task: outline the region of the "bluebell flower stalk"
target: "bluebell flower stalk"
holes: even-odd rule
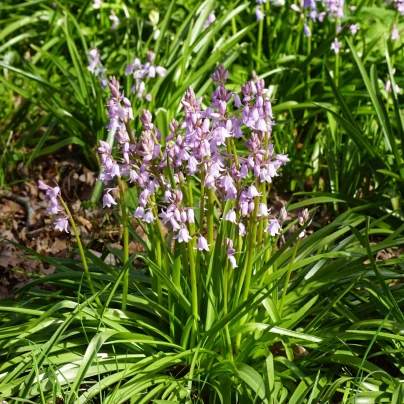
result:
[[[151,94],[147,92],[146,83],[146,79],[154,79],[158,76],[163,77],[166,75],[167,71],[164,67],[154,64],[156,54],[152,51],[148,51],[146,55],[147,61],[146,63],[142,64],[139,58],[135,56],[132,63],[129,64],[126,68],[125,73],[132,75],[135,81],[134,85],[131,89],[131,93],[136,94],[136,97],[141,100],[145,99],[150,102],[152,98]]]
[[[45,191],[45,199],[49,201],[49,207],[47,213],[50,214],[59,214],[64,211],[64,214],[55,220],[54,224],[55,230],[63,231],[70,233],[68,230],[68,226],[69,222],[76,238],[76,240],[85,275],[91,291],[94,296],[96,293],[91,277],[80,236],[71,213],[68,207],[61,196],[61,191],[59,186],[51,187],[40,180],[38,183],[38,188],[43,191]],[[96,301],[99,306],[102,307],[102,303],[97,296]]]
[[[107,87],[107,82],[105,78],[106,69],[101,62],[101,57],[99,51],[97,47],[92,48],[87,54],[89,58],[89,63],[88,70],[92,73],[93,73],[95,77],[99,77],[102,87]]]

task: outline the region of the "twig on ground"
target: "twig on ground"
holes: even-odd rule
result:
[[[27,230],[29,230],[31,225],[31,221],[35,214],[35,212],[28,197],[24,197],[16,195],[13,193],[9,191],[0,190],[0,199],[3,198],[10,200],[19,204],[25,208],[26,214],[26,226]]]

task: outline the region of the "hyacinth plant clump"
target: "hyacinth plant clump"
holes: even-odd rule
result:
[[[181,276],[188,276],[191,282],[192,333],[191,346],[197,343],[198,327],[208,330],[212,326],[215,316],[211,302],[201,306],[201,295],[213,296],[217,287],[217,274],[213,274],[215,264],[221,263],[224,268],[223,281],[224,313],[227,314],[229,302],[238,304],[248,298],[256,250],[261,249],[270,236],[274,242],[287,215],[284,209],[277,216],[271,215],[267,205],[267,189],[280,167],[288,161],[287,155],[274,153],[271,137],[273,122],[271,103],[267,96],[263,80],[247,82],[242,88],[241,96],[225,89],[228,72],[220,65],[211,78],[218,85],[212,96],[211,105],[203,110],[201,98],[197,99],[192,88],[188,89],[182,102],[186,118],[180,123],[173,118],[169,126],[169,135],[163,140],[159,130],[153,125],[151,113],[145,109],[140,117],[144,129],[137,140],[130,126],[132,118],[130,101],[119,92],[119,84],[114,78],[110,79],[111,96],[109,103],[109,129],[115,128],[119,155],[114,158],[110,144],[101,141],[102,172],[101,179],[108,184],[117,176],[122,214],[126,216],[122,197],[128,182],[138,188],[138,206],[132,215],[146,228],[146,232],[155,247],[154,264],[181,289]],[[172,296],[164,293],[159,276],[151,273],[159,304],[166,298],[169,307]],[[164,226],[172,233],[173,249],[178,253],[177,264],[171,263],[171,245],[165,242]],[[114,189],[108,188],[103,199],[103,207],[117,204],[112,195]],[[232,341],[228,334],[228,355],[239,349],[239,337]],[[123,310],[125,307],[127,286],[124,285]],[[236,147],[241,143],[246,150],[240,153]]]
[[[267,262],[288,216],[284,207],[274,214],[268,206],[268,191],[281,166],[289,161],[287,154],[275,153],[271,137],[274,123],[271,103],[263,80],[249,81],[241,88],[241,95],[226,89],[227,72],[221,64],[211,77],[217,86],[213,93],[210,107],[202,108],[202,98],[196,98],[192,87],[188,89],[182,102],[185,117],[181,123],[173,119],[169,126],[169,135],[164,139],[153,123],[151,113],[144,109],[140,118],[144,128],[138,138],[130,127],[134,118],[130,101],[120,92],[119,83],[113,76],[108,83],[111,91],[108,112],[110,120],[106,128],[115,132],[116,148],[101,140],[99,150],[102,162],[101,180],[107,185],[116,184],[106,189],[103,198],[103,208],[120,204],[124,230],[123,248],[124,262],[128,262],[129,225],[132,217],[140,223],[154,247],[154,256],[146,258],[177,288],[183,288],[181,277],[189,277],[191,282],[191,347],[198,343],[198,328],[209,330],[216,318],[211,301],[202,306],[200,298],[205,295],[212,298],[217,290],[218,272],[214,269],[219,263],[224,269],[222,284],[224,295],[224,314],[227,314],[229,304],[234,307],[248,299],[257,253],[266,248],[260,259]],[[47,186],[41,180],[38,187],[45,192],[50,203],[48,214],[64,214],[54,221],[55,229],[68,232],[69,220],[78,240],[78,234],[69,210],[60,195],[60,188]],[[164,301],[173,314],[171,291],[164,290],[161,277],[152,269],[150,273],[154,291],[161,305]],[[125,205],[125,189],[135,185],[138,195],[138,207],[130,213]],[[228,334],[228,354],[232,355],[240,349],[240,335],[232,340]],[[129,276],[124,276],[122,310],[126,310]],[[300,225],[309,220],[307,214],[299,216]],[[171,234],[167,243],[165,236],[167,230]],[[88,283],[92,284],[86,268]]]

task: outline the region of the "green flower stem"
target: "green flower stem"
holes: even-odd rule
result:
[[[270,184],[266,182],[262,182],[262,189],[261,191],[263,195],[262,196],[262,202],[267,206],[269,192],[270,188]],[[266,157],[268,157],[269,136],[269,132],[265,132],[265,145]],[[267,249],[264,256],[264,262],[268,261],[270,257],[270,253],[269,249]],[[269,241],[269,235],[266,231],[264,234],[264,245],[266,245]]]
[[[309,83],[311,79],[310,63],[309,62],[306,68],[306,95],[307,99],[311,99],[311,89]],[[306,39],[308,40],[307,47],[307,55],[310,56],[312,47],[312,37],[311,35]],[[312,31],[312,21],[310,18],[309,23],[309,27],[311,33]]]
[[[191,182],[190,180],[187,181],[188,201],[188,206],[192,208],[193,209],[194,208],[193,193]],[[189,254],[191,258],[191,255],[194,262],[193,264],[195,265],[195,254],[194,250],[195,244],[195,238],[193,237],[192,238],[189,242]],[[189,223],[189,230],[192,237],[195,233],[196,232],[195,223]]]
[[[243,287],[243,291],[242,300],[243,302],[247,299],[250,287],[253,265],[255,256],[256,242],[257,228],[256,224],[259,205],[259,197],[255,197],[254,202],[254,209],[253,213],[251,217],[251,223],[250,236],[247,248],[248,250],[248,258],[246,272],[246,276]]]
[[[235,237],[234,248],[236,251],[236,257],[241,249],[242,242],[242,238],[239,234],[239,229],[238,225],[235,225],[231,224],[230,228],[234,228]],[[230,291],[233,290],[235,282],[235,271],[233,270],[229,273],[228,282],[228,288]],[[236,212],[237,222],[238,223],[240,219],[240,217],[239,212]],[[236,302],[236,299],[233,299],[232,304],[233,302],[233,304],[232,308]],[[233,295],[236,296],[238,295]]]
[[[271,53],[271,10],[270,11],[271,6],[270,1],[267,1],[265,4],[265,13],[267,29],[268,47],[268,55],[272,54]]]
[[[243,290],[241,303],[247,300],[250,288],[253,267],[256,247],[257,225],[256,226],[260,197],[258,196],[254,198],[254,209],[250,221],[251,224],[249,238],[247,248],[247,254],[248,254],[246,270],[245,277],[243,285]],[[238,334],[236,338],[236,350],[238,351],[240,346],[241,340],[241,334]],[[240,321],[241,325],[245,323],[246,319],[245,315]]]
[[[237,306],[239,304],[240,298],[242,291],[247,269],[249,256],[249,251],[247,250],[243,265],[243,268],[241,274],[237,283],[237,287],[235,301],[235,306]]]
[[[123,223],[123,264],[125,265],[129,259],[129,234],[128,219],[125,201],[124,196],[124,187],[123,183],[119,177],[118,179],[118,183],[120,195],[120,202],[121,212]],[[129,268],[127,268],[123,277],[123,290],[122,303],[121,307],[123,311],[126,310],[128,292],[129,288]]]
[[[210,253],[213,250],[214,234],[214,189],[212,188],[208,190],[208,191],[207,218],[207,239],[208,243],[210,246]]]
[[[258,40],[257,47],[258,45],[257,52],[257,69],[259,72],[260,68],[260,64],[262,53],[262,48],[263,34],[264,20],[260,20],[259,22],[258,33]],[[262,10],[260,6],[261,12]]]
[[[150,268],[149,267],[149,271],[151,284],[152,291],[156,293],[157,295],[157,279],[158,279]],[[145,231],[147,235],[148,241],[149,239],[150,244],[154,246],[155,244],[154,240],[156,236],[155,237],[155,232],[153,232],[151,226],[147,226],[146,228],[147,230]],[[153,258],[155,258],[155,256],[150,257]]]
[[[339,80],[339,53],[336,53],[335,56],[335,84],[338,88]],[[335,35],[337,38],[338,34],[338,30],[339,18],[336,18],[335,23]]]
[[[199,319],[198,308],[198,290],[196,277],[195,272],[195,266],[190,266],[191,278],[191,290],[192,298],[191,302],[192,308],[192,314],[194,318],[194,325],[192,329],[191,339],[191,343],[190,348],[193,348],[197,339],[198,331],[198,323]]]
[[[212,257],[214,246],[214,188],[207,190],[208,199],[207,208],[207,241],[210,246],[209,251],[206,255],[206,260],[209,264]],[[215,309],[213,301],[209,299],[207,304],[207,308],[205,326],[205,331],[209,330],[213,323],[213,320],[215,316]],[[209,295],[214,295],[213,286],[211,277],[212,273],[212,268],[210,268],[206,276],[206,284],[208,285]]]
[[[232,29],[233,33],[233,35],[236,35],[237,33],[237,27],[235,18],[234,16],[231,20]]]
[[[155,251],[156,263],[159,268],[164,270],[165,274],[170,278],[170,268],[168,256],[167,246],[165,242],[163,227],[159,218],[158,217],[158,212],[156,203],[154,195],[151,198],[152,203],[154,204],[153,213],[156,219],[155,218],[154,235]],[[162,284],[160,279],[157,279],[157,287],[158,301],[161,305],[163,301]],[[162,248],[164,251],[164,265],[163,267],[162,254]],[[170,301],[170,292],[168,292],[168,301]]]
[[[297,252],[300,242],[301,239],[299,238],[296,243],[290,263],[286,277],[285,284],[282,295],[279,309],[279,313],[280,317],[282,316],[282,312],[286,295],[291,274],[292,266],[296,257]]]
[[[189,272],[191,279],[191,293],[192,297],[191,302],[192,310],[192,314],[194,317],[195,322],[192,328],[191,343],[191,347],[193,347],[195,343],[197,331],[198,311],[198,290],[197,273],[195,255],[195,238],[193,237],[195,233],[195,223],[189,223],[188,225],[190,233],[192,237],[187,246],[186,253],[187,253],[184,257],[189,264]],[[194,202],[191,181],[187,181],[186,187],[186,191],[188,191],[183,194],[187,196],[187,202],[189,207],[194,208]]]
[[[229,300],[228,292],[229,270],[229,260],[226,260],[223,283],[223,293],[224,293],[223,312],[225,317],[228,313],[228,298]],[[233,361],[233,351],[231,338],[228,323],[226,323],[225,327],[226,339],[228,347],[228,355],[230,360]]]
[[[192,330],[191,341],[191,348],[193,348],[195,343],[197,333],[198,325],[197,327],[199,317],[198,312],[198,289],[197,276],[194,246],[195,248],[195,239],[196,238],[192,237],[188,244],[188,255],[190,272],[191,282],[191,290],[192,298],[191,302],[192,308],[192,312],[194,319],[194,326]],[[188,203],[191,208],[193,208],[193,196],[191,182],[187,180],[188,199]],[[192,236],[195,234],[195,223],[189,223],[189,229]]]
[[[60,194],[58,196],[59,200],[69,218],[70,223],[76,238],[83,266],[84,272],[90,288],[92,294],[95,296],[96,292],[92,282],[87,262],[85,255],[83,246],[76,226],[70,211]],[[102,307],[102,304],[99,298],[100,297],[96,297],[96,301],[99,306]]]
[[[392,46],[391,47],[391,53],[390,51],[391,59],[391,68],[393,69],[394,67],[396,55],[395,51],[394,53],[395,43],[396,41],[389,40]],[[396,11],[394,21],[394,25],[398,25],[399,14],[397,8]]]
[[[302,18],[298,17],[299,19],[297,28],[296,33],[296,38],[294,42],[295,47],[295,51],[294,51],[297,55],[299,52],[300,44],[303,31],[304,27],[304,21]],[[298,15],[297,12],[296,15]]]
[[[264,258],[265,256],[264,261],[267,262],[269,261],[271,254],[271,249],[268,249],[265,251]],[[264,237],[264,241],[265,245],[269,242],[269,237],[270,237],[268,233],[265,233]],[[266,188],[267,196],[270,194],[270,184],[267,184]],[[276,243],[275,241],[275,245],[274,252],[276,249]]]
[[[200,194],[199,209],[199,231],[201,235],[203,235],[204,225],[204,218],[205,196],[205,183],[204,185],[205,178],[205,173],[204,166],[202,163],[201,172]],[[197,250],[196,257],[196,261],[195,268],[197,284],[198,292],[198,296],[202,296],[202,282],[200,282],[201,265],[202,255],[201,251]],[[198,311],[199,309],[199,301],[198,303]]]
[[[205,196],[205,183],[204,185],[205,177],[205,170],[203,165],[202,163],[201,172],[201,177],[200,192],[199,213],[199,231],[202,235],[203,232],[204,222],[204,216]]]
[[[181,254],[180,243],[175,239],[174,248],[174,252],[172,270],[172,279],[173,283],[177,286],[180,291],[181,289]],[[168,305],[170,313],[171,313],[170,318],[170,335],[175,341],[176,337],[176,332],[178,331],[178,327],[176,327],[176,323],[173,319],[176,314],[177,309],[174,301],[173,303],[170,294],[168,300]]]
[[[239,226],[237,225],[235,227],[235,236],[234,249],[236,250],[236,254],[241,251],[243,242],[243,237],[239,233]],[[233,153],[235,165],[238,171],[240,169],[240,165],[237,151],[235,143],[233,138],[228,138],[229,142],[230,140],[231,152]],[[229,278],[228,284],[230,289],[233,289],[235,271],[231,271]],[[240,222],[240,210],[236,209],[237,224],[238,223]],[[241,288],[236,295],[235,299],[232,300],[235,305],[239,296],[241,292]],[[240,190],[241,186],[241,178],[237,182],[237,189]],[[238,206],[239,202],[239,195],[234,202],[234,206]],[[242,276],[246,275],[245,274],[245,265],[243,268]],[[241,281],[237,286],[242,284]]]
[[[231,143],[231,147],[233,152],[234,162],[235,160],[235,165],[238,170],[240,169],[240,166],[238,156],[237,150],[235,145],[234,138],[229,138]]]
[[[156,238],[159,240],[159,244],[160,248],[162,248],[164,252],[164,270],[165,274],[169,277],[171,276],[170,269],[170,263],[168,251],[168,247],[165,241],[165,237],[162,224],[161,221],[158,216],[158,211],[155,198],[156,197],[152,196],[151,199],[154,205],[153,212],[155,219],[155,226],[154,226]],[[162,265],[162,259],[160,264]]]
[[[162,269],[162,245],[164,248],[164,235],[162,225],[157,215],[158,215],[157,207],[155,206],[153,210],[154,214],[156,218],[156,226],[154,229],[158,231],[155,231],[155,235],[154,239],[155,245],[156,263],[158,267]],[[163,301],[162,284],[160,279],[158,277],[157,281],[157,285],[158,303],[162,305]],[[167,276],[170,276],[169,269],[167,262],[167,252],[165,249],[165,260],[164,271]],[[170,299],[170,292],[168,297]]]
[[[262,248],[262,244],[264,235],[264,225],[265,221],[264,220],[260,220],[258,224],[258,231],[257,244],[259,248]],[[266,182],[262,182],[260,185],[261,196],[260,199],[260,203],[263,203],[266,207],[267,205],[267,201]]]
[[[268,260],[266,258],[265,262],[267,262],[269,259],[271,255],[272,252],[276,252],[276,248],[280,235],[276,235],[270,247],[269,246],[266,252],[268,252]],[[261,276],[260,280],[259,285],[262,286],[264,282],[266,277],[274,272],[274,265],[271,265],[265,273]],[[269,241],[269,236],[267,232],[266,235],[268,235],[268,239]],[[269,285],[268,287],[270,288],[271,286]]]
[[[156,259],[156,263],[159,268],[162,268],[161,247],[161,242],[159,236],[155,237],[155,247]],[[157,287],[158,301],[159,305],[163,305],[163,299],[162,284],[160,279],[157,279]]]

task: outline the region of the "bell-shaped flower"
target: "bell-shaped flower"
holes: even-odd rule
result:
[[[184,242],[184,243],[188,243],[192,238],[189,233],[188,229],[184,226],[179,230],[178,234],[173,237],[173,238],[178,240],[179,243]]]
[[[258,211],[258,215],[259,217],[263,216],[265,217],[269,215],[270,211],[270,208],[269,211],[267,207],[264,203],[260,203],[259,206]]]
[[[197,238],[197,243],[196,247],[193,248],[201,251],[206,250],[204,251],[209,251],[209,246],[210,246],[207,242],[206,238],[202,236],[201,236]]]
[[[236,211],[235,213],[234,209],[231,209],[226,215],[224,219],[227,221],[229,221],[235,224],[236,224]]]
[[[104,194],[103,201],[103,206],[105,209],[106,205],[109,209],[111,206],[112,205],[117,205],[117,203],[114,199],[110,194],[110,190],[106,190],[108,191]]]
[[[143,219],[144,215],[145,215],[145,211],[143,207],[139,206],[138,206],[135,211],[133,215],[133,217],[134,217],[138,219]]]
[[[69,216],[63,216],[63,217],[56,219],[54,223],[54,226],[56,230],[64,231],[68,233],[69,233],[68,229],[67,229],[69,221]]]
[[[266,15],[262,12],[260,7],[258,6],[257,6],[255,11],[256,13],[256,20],[259,21],[263,20],[265,16]]]
[[[267,228],[263,231],[270,233],[270,235],[274,237],[275,236],[279,234],[280,234],[281,226],[278,220],[279,219],[274,218],[269,220]]]
[[[148,210],[144,215],[143,217],[143,221],[147,223],[151,223],[154,222],[155,218],[152,212],[150,211],[152,210]]]

